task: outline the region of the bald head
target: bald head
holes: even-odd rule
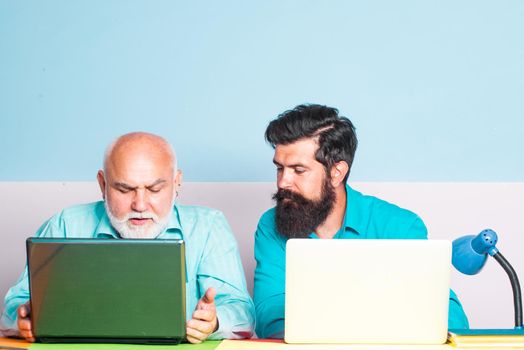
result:
[[[104,171],[100,170],[97,176],[102,193],[106,203],[106,210],[112,224],[122,237],[143,238],[153,238],[164,230],[171,215],[176,192],[181,180],[181,174],[176,167],[176,156],[168,142],[161,137],[153,134],[141,132],[135,132],[118,137],[107,149],[104,159]]]
[[[134,132],[120,136],[107,147],[104,158],[104,171],[106,172],[123,158],[146,156],[166,163],[166,166],[170,166],[173,172],[176,173],[177,169],[177,164],[176,155],[171,146],[164,138],[154,134],[143,132]]]

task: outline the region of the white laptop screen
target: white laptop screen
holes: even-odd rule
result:
[[[287,242],[286,262],[285,341],[289,343],[342,343],[441,344],[446,341],[448,316],[451,258],[451,242],[441,240],[420,240],[292,239]]]

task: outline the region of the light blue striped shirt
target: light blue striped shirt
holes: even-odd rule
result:
[[[247,291],[244,273],[236,241],[224,216],[220,211],[203,207],[175,205],[167,229],[156,238],[161,239],[183,239],[185,244],[187,276],[186,289],[186,319],[190,319],[198,301],[209,287],[214,287],[217,292],[215,299],[219,328],[209,339],[238,338],[249,338],[253,334],[255,319],[254,305]],[[93,203],[67,208],[44,223],[34,236],[41,237],[74,238],[121,238],[111,225],[104,207],[104,201]],[[1,328],[7,335],[17,335],[16,319],[18,306],[29,300],[27,267],[18,281],[8,292],[5,298],[4,311],[1,317]]]

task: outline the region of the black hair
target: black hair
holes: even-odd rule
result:
[[[274,148],[280,144],[284,145],[292,143],[302,139],[311,138],[318,138],[318,143],[319,147],[315,155],[316,160],[323,164],[328,174],[332,166],[338,162],[345,161],[350,169],[353,161],[358,142],[353,124],[348,118],[338,115],[338,109],[316,104],[303,104],[295,107],[294,109],[286,111],[269,123],[265,133],[265,139]],[[349,170],[344,179],[346,182],[349,175]]]

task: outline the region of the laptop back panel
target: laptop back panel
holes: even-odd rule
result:
[[[446,340],[447,332],[451,255],[451,245],[449,241],[421,240],[349,240],[293,239],[287,242],[286,264],[285,341],[289,343],[366,343],[389,344],[443,344]]]
[[[27,242],[27,247],[33,330],[37,340],[45,342],[80,342],[178,343],[185,338],[185,261],[183,240],[132,240],[60,239],[30,238]]]

